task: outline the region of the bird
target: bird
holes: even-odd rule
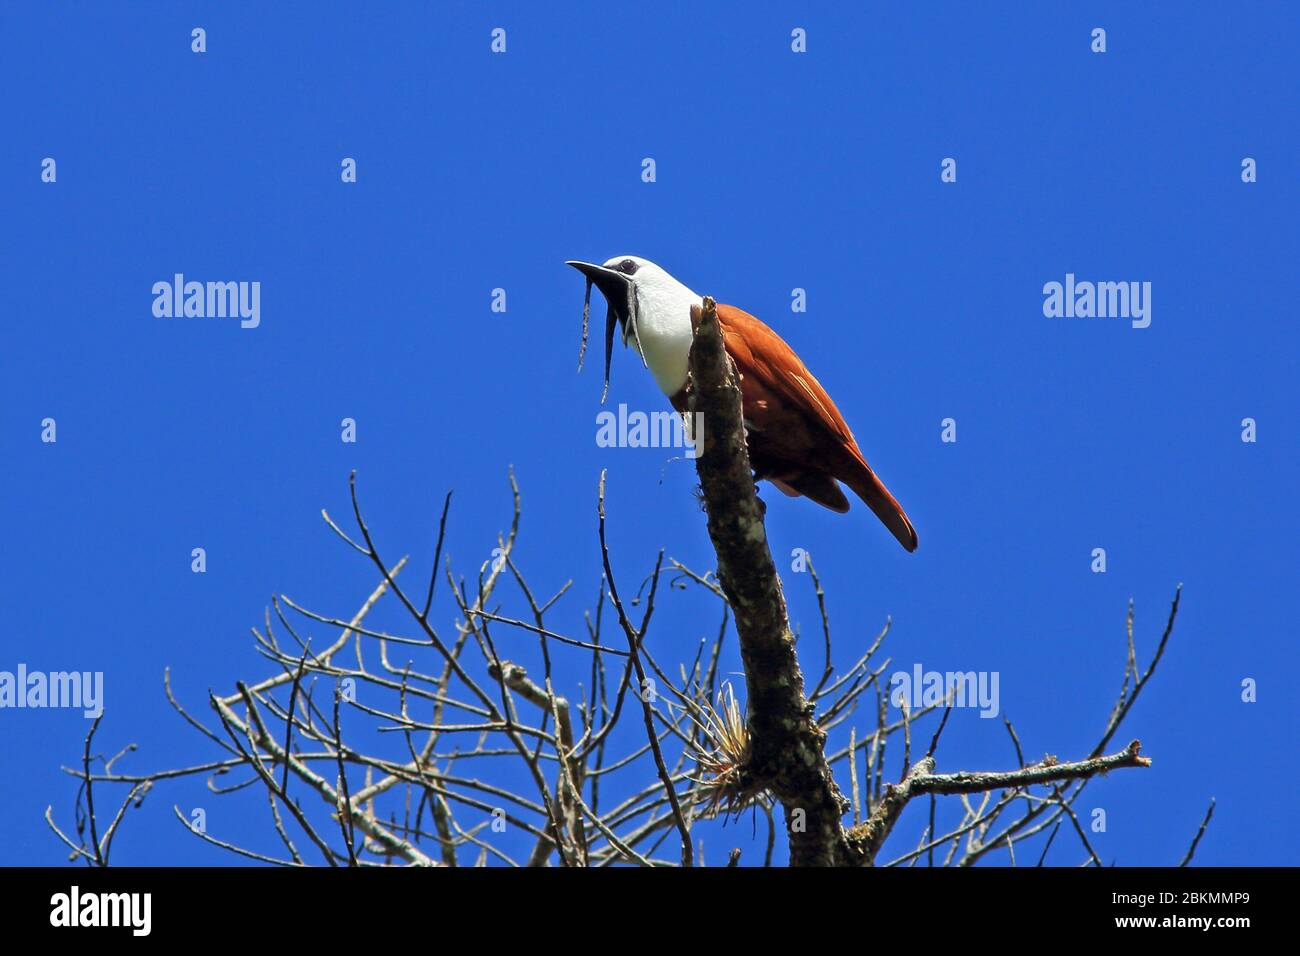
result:
[[[718,303],[716,313],[725,348],[739,372],[747,445],[756,481],[767,480],[787,496],[807,498],[835,512],[848,512],[850,503],[838,483],[846,484],[872,511],[908,552],[917,550],[918,536],[905,511],[867,462],[840,410],[794,350],[766,324],[740,308]],[[599,264],[577,260],[565,261],[587,278],[587,302],[593,284],[608,302],[605,354],[606,389],[608,385],[613,327],[617,320],[624,345],[636,350],[677,413],[688,410],[687,382],[693,331],[690,308],[701,305],[703,298],[655,263],[635,255],[621,255]]]

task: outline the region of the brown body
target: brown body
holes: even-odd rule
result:
[[[716,311],[727,351],[735,363],[740,377],[750,459],[757,478],[769,480],[787,495],[807,497],[836,512],[849,511],[849,502],[836,481],[846,483],[869,507],[909,552],[917,549],[917,534],[902,508],[868,465],[843,417],[822,386],[793,351],[776,333],[755,317],[735,307],[719,304]],[[685,389],[670,398],[677,411],[686,411]]]

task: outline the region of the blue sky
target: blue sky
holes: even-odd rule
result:
[[[845,517],[766,491],[769,538],[781,568],[795,547],[811,551],[826,588],[840,665],[854,661],[889,615],[895,624],[885,650],[901,669],[993,671],[1028,756],[1084,757],[1100,735],[1123,670],[1126,602],[1136,600],[1138,656],[1151,655],[1179,581],[1185,596],[1170,650],[1116,742],[1139,736],[1154,767],[1115,773],[1088,788],[1081,810],[1106,809],[1107,832],[1091,836],[1106,863],[1176,864],[1213,796],[1219,804],[1198,863],[1297,863],[1294,585],[1297,580],[1297,233],[1295,21],[1283,3],[1211,8],[949,3],[843,10],[829,4],[672,5],[385,4],[365,9],[298,4],[139,4],[117,10],[51,2],[0,10],[0,78],[7,93],[0,161],[6,332],[0,425],[7,545],[0,594],[8,613],[0,669],[103,671],[107,701],[99,748],[141,745],[127,766],[143,771],[214,754],[167,706],[160,677],[170,666],[177,694],[201,713],[206,693],[268,672],[249,635],[273,592],[348,617],[374,585],[372,571],[325,528],[318,511],[347,514],[347,472],[356,468],[369,523],[389,555],[409,553],[425,575],[443,494],[456,490],[446,551],[471,576],[509,521],[511,465],[525,502],[518,562],[540,594],[574,581],[551,626],[576,635],[600,585],[594,492],[607,468],[611,543],[623,591],[633,591],[661,549],[698,570],[712,566],[692,465],[660,449],[598,448],[599,358],[575,375],[583,281],[562,262],[633,253],[655,260],[691,287],[754,313],[780,332],[823,382],[920,533],[920,550],[906,555],[860,504]],[[58,767],[78,760],[87,721],[67,710],[0,710],[0,863],[57,863],[67,856],[40,821],[47,804],[67,823],[76,787]],[[228,863],[179,827],[170,808],[205,802],[211,833],[269,848],[265,803],[211,798],[198,782],[162,787],[128,817],[115,850],[120,863]],[[151,286],[180,272],[193,279],[260,281],[261,323],[153,316]],[[1151,282],[1152,324],[1043,315],[1043,286],[1070,273],[1082,280]],[[1015,762],[1001,722],[956,711],[939,752],[939,769],[1007,769]],[[718,623],[710,603],[674,592],[661,601],[651,647],[673,670]],[[648,374],[623,351],[615,356],[610,402],[648,411],[667,407]],[[792,619],[811,636],[820,626],[808,576],[785,573]],[[714,863],[734,845],[757,847],[748,820],[700,831]],[[915,807],[892,846],[906,851],[924,826]],[[559,676],[583,680],[585,657],[564,651]],[[341,158],[357,159],[358,182],[340,182]],[[507,53],[489,51],[492,28],[507,29]],[[193,27],[207,29],[207,53],[190,52]],[[1107,29],[1107,52],[1090,52],[1092,28]],[[807,29],[807,53],[791,52],[792,28]],[[207,573],[191,573],[192,548],[207,550]],[[791,312],[791,289],[807,289],[807,312]],[[343,417],[357,421],[357,443],[339,440]],[[1242,158],[1257,160],[1258,182],[1242,183]],[[1052,862],[1077,864],[1081,852],[1064,844]],[[957,182],[940,182],[944,158],[957,159]],[[40,181],[44,157],[57,160],[57,182]],[[956,420],[957,442],[940,441],[942,419]],[[57,443],[41,442],[44,418],[57,421]],[[375,620],[397,629],[402,616],[381,607]],[[506,313],[489,309],[496,287],[507,291]],[[1241,441],[1245,417],[1257,421],[1258,441]],[[732,639],[723,668],[740,671]]]

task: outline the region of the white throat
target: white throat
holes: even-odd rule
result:
[[[685,386],[688,375],[689,353],[693,339],[690,315],[691,306],[701,304],[701,297],[667,273],[655,267],[653,272],[644,268],[639,270],[635,284],[639,317],[635,336],[631,328],[624,329],[624,342],[636,349],[638,334],[644,359],[661,390],[670,398]]]

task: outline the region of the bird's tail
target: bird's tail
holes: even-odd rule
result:
[[[876,515],[908,552],[914,552],[918,545],[917,533],[901,506],[859,454],[854,456],[853,467],[850,474],[838,477],[847,484]]]

